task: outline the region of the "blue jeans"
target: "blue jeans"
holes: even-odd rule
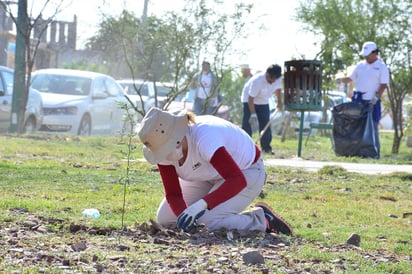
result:
[[[255,103],[255,110],[258,118],[259,126],[259,134],[269,122],[270,120],[270,113],[269,104],[261,105],[256,105]],[[272,136],[271,127],[269,126],[266,131],[263,135],[260,140],[261,149],[265,152],[272,152],[271,142],[272,140]]]
[[[194,100],[193,107],[193,113],[197,115],[204,115],[213,114],[215,111],[216,110],[216,106],[205,106],[206,102],[206,99],[197,98],[197,96]]]
[[[242,129],[250,136],[252,136],[252,131],[251,127],[249,123],[250,114],[250,110],[248,104],[249,103],[243,103],[243,110],[242,125]]]
[[[263,105],[255,105],[255,109],[258,120],[259,126],[259,130],[258,135],[262,131],[269,121],[270,119],[270,113],[269,104]],[[265,152],[271,152],[272,148],[270,144],[272,140],[272,134],[270,126],[269,127],[264,134],[260,140],[261,149]],[[252,129],[249,123],[250,113],[249,106],[248,108],[248,103],[243,103],[243,108],[242,129],[245,130],[252,137]]]

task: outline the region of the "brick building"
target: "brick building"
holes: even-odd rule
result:
[[[49,68],[61,68],[66,64],[70,65],[73,62],[84,62],[88,64],[95,64],[99,65],[102,63],[100,55],[100,52],[85,50],[76,50],[77,20],[75,15],[72,22],[62,21],[49,21],[39,18],[36,23],[32,28],[31,35],[31,40],[34,46],[38,43],[38,47],[34,64],[34,69]],[[13,21],[4,9],[0,8],[0,65],[14,68],[15,41],[16,33],[16,27]]]

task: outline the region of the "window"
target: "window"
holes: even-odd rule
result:
[[[2,87],[4,89],[5,95],[12,95],[13,93],[13,74],[10,72],[5,71],[1,74],[3,75],[4,85],[6,86]]]
[[[98,97],[105,96],[106,94],[104,80],[103,78],[99,78],[95,80],[95,83],[93,89],[93,95],[96,96],[100,96]]]
[[[105,78],[106,91],[110,97],[116,97],[121,96],[123,92],[116,83],[115,81],[109,78],[107,78],[106,80]]]

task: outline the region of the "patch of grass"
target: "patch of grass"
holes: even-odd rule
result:
[[[78,223],[89,223],[94,226],[121,228],[123,213],[125,217],[125,225],[129,227],[155,218],[157,208],[163,197],[163,187],[156,167],[142,161],[141,143],[134,143],[129,165],[127,161],[127,145],[116,138],[104,137],[74,137],[30,135],[22,137],[1,135],[0,160],[0,227],[17,219],[19,215],[11,214],[12,209],[20,208],[40,216],[65,219]],[[407,259],[396,264],[376,262],[364,257],[358,250],[346,249],[341,252],[328,253],[328,249],[343,245],[352,233],[361,235],[361,249],[373,253],[386,253],[408,258],[412,255],[412,232],[411,217],[403,217],[403,213],[412,211],[412,175],[407,173],[374,176],[347,172],[341,167],[329,165],[316,172],[309,172],[291,167],[267,167],[268,179],[260,198],[271,206],[293,226],[295,235],[292,239],[292,253],[282,254],[286,270],[290,265],[310,266],[313,273],[326,271],[352,273],[358,272],[367,273],[405,273],[411,266]],[[410,158],[404,153],[395,156],[384,154],[383,161],[336,157],[331,150],[327,137],[317,136],[315,141],[309,141],[302,151],[312,159],[323,161],[350,161],[406,164]],[[150,246],[142,245],[127,254],[131,257],[147,256],[152,262],[164,257],[180,259],[195,260],[197,256],[196,250],[176,253],[162,250],[161,246]],[[296,154],[297,140],[292,138],[283,143],[275,137],[273,145],[277,157],[291,158]],[[83,218],[82,211],[87,208],[98,208],[102,216],[97,219]],[[148,263],[130,269],[145,271],[153,269]],[[294,244],[293,239],[305,239],[305,245]],[[194,266],[193,271],[204,271],[205,268]],[[123,212],[123,196],[125,192],[126,196],[125,208]],[[338,261],[340,266],[344,265],[345,270],[335,266]],[[384,137],[382,142],[387,144],[389,138]],[[211,263],[220,258],[210,257]],[[129,178],[124,177],[129,168]],[[43,269],[33,266],[32,270]],[[123,187],[127,182],[126,193]],[[103,253],[97,256],[109,256]]]
[[[348,175],[347,171],[343,168],[339,166],[324,165],[318,172],[319,174],[328,175],[342,176],[346,176]]]
[[[375,159],[365,159],[357,157],[341,157],[335,155],[328,137],[319,135],[311,136],[306,146],[305,144],[306,140],[306,135],[302,135],[302,140],[301,157],[304,159],[322,161],[344,162],[361,163],[399,164],[408,164],[412,163],[412,149],[407,147],[405,141],[402,141],[399,149],[399,153],[395,155],[391,153],[393,140],[393,133],[383,132],[379,132],[381,147],[381,157],[379,160]],[[288,134],[286,140],[282,141],[281,136],[273,136],[272,145],[276,158],[290,158],[295,157],[298,153],[298,134]]]
[[[393,252],[407,255],[412,253],[411,243],[412,227],[408,218],[402,218],[402,214],[412,208],[412,181],[402,180],[405,176],[400,174],[396,176],[374,176],[348,173],[338,169],[327,167],[316,173],[290,173],[282,174],[269,168],[269,174],[275,173],[283,175],[273,183],[265,186],[265,200],[270,202],[273,207],[295,227],[295,232],[301,237],[333,245],[345,242],[353,232],[362,236],[362,247],[371,250],[376,250],[387,247]],[[382,199],[382,197],[390,197],[390,199]],[[287,184],[283,182],[295,182]]]

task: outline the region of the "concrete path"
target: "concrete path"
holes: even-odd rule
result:
[[[401,172],[412,173],[412,165],[400,165],[378,164],[359,163],[337,162],[317,161],[305,160],[300,158],[286,159],[274,159],[264,158],[264,162],[266,166],[281,166],[295,168],[301,168],[306,170],[315,172],[322,168],[322,167],[326,165],[331,166],[340,166],[349,172],[354,172],[366,174],[387,174],[395,172]],[[135,160],[138,161],[147,161],[143,158]]]
[[[399,165],[379,164],[357,163],[337,162],[315,161],[305,160],[300,158],[288,159],[271,159],[267,158],[263,160],[267,166],[285,166],[289,167],[302,168],[309,171],[317,171],[321,168],[326,165],[333,166],[340,166],[349,172],[356,172],[366,174],[387,174],[395,172],[403,172],[412,173],[412,165]]]

